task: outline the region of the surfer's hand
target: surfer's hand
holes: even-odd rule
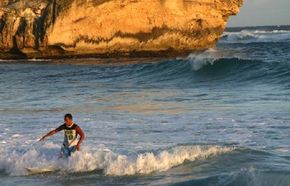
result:
[[[76,147],[77,151],[81,150],[80,149],[80,144],[77,144]]]
[[[44,136],[38,141],[44,141],[45,140],[45,136]]]

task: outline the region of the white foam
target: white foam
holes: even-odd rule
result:
[[[229,152],[233,150],[233,148],[226,147],[212,146],[208,147],[198,146],[183,146],[174,148],[170,151],[162,151],[156,155],[152,153],[147,153],[138,155],[137,159],[133,161],[128,160],[126,156],[119,155],[115,160],[110,163],[105,172],[110,175],[125,175],[144,174],[148,174],[157,171],[165,171],[171,168],[182,164],[186,161],[194,161],[198,159],[203,159],[216,155],[223,153]]]
[[[21,136],[20,134],[15,134],[10,137],[14,138],[17,138]]]
[[[271,31],[257,30],[243,30],[239,32],[224,32],[220,41],[220,43],[243,43],[262,42],[289,42],[290,38],[290,31],[288,30],[275,30]]]
[[[101,169],[107,175],[120,176],[125,175],[146,174],[158,171],[164,171],[188,161],[193,161],[206,158],[224,153],[230,152],[235,149],[231,147],[209,146],[181,146],[173,148],[169,150],[164,150],[156,154],[151,152],[140,154],[135,157],[131,157],[114,153],[110,150],[105,148],[93,152],[85,148],[82,151],[74,153],[73,156],[68,159],[58,159],[59,150],[59,146],[52,143],[45,143],[43,146],[31,148],[27,151],[22,150],[4,151],[0,150],[0,170],[3,170],[11,175],[24,175],[28,174],[26,168],[36,167],[43,168],[51,168],[54,170],[58,170],[68,172],[83,172],[97,170]]]
[[[225,51],[212,48],[200,53],[193,53],[188,56],[187,59],[191,63],[192,67],[192,69],[196,71],[202,69],[204,66],[209,65],[213,65],[216,60],[221,59],[240,58],[244,58],[243,54],[240,54],[236,52],[226,51]]]

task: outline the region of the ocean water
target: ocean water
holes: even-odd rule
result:
[[[281,27],[227,28],[216,48],[179,58],[113,59],[77,59],[55,60],[1,61],[0,66],[0,185],[27,185],[31,186],[60,185],[224,185],[245,186],[290,185],[290,26]],[[63,115],[68,112],[73,113],[76,123],[80,125],[87,135],[81,150],[68,159],[57,159],[63,137],[62,133],[57,134],[44,142],[36,142],[42,135],[63,123]],[[48,168],[54,171],[47,173],[31,175],[25,169],[31,167]]]

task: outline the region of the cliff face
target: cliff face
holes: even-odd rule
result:
[[[117,55],[177,55],[191,52],[192,51],[205,49],[214,46],[224,29],[229,16],[236,14],[242,4],[242,0],[35,0],[31,1],[23,0],[2,0],[0,3],[0,49],[3,58],[3,53],[16,55],[24,57],[52,57],[78,55],[112,56]]]

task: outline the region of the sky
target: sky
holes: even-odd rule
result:
[[[290,25],[290,0],[244,0],[244,4],[242,8],[241,9],[239,14],[231,17],[228,23],[228,26],[232,27],[239,26],[253,26],[276,25]]]

